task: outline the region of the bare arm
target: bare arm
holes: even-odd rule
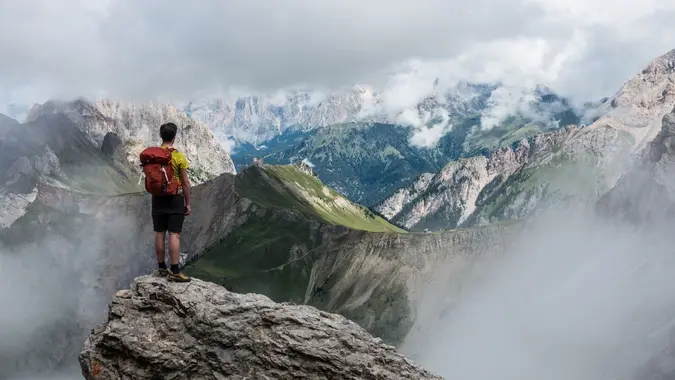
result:
[[[185,200],[186,214],[189,215],[191,206],[190,201],[190,192],[191,188],[190,181],[189,181],[187,169],[183,168],[180,169],[180,170],[182,186],[183,188],[183,193]]]

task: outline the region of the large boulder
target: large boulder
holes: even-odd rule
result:
[[[135,279],[130,290],[121,290],[113,297],[106,322],[92,330],[79,357],[83,375],[87,380],[120,379],[368,379],[441,379],[416,365],[354,323],[340,316],[320,311],[310,306],[274,302],[262,295],[233,293],[218,285],[196,279],[189,283],[171,283],[162,278],[143,276]]]

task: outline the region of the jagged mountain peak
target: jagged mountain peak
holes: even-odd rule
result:
[[[670,74],[675,73],[675,48],[666,53],[652,60],[646,68],[642,72],[642,74]]]
[[[586,133],[590,132],[597,128],[608,127],[629,133],[634,138],[637,149],[641,149],[654,138],[661,128],[661,118],[675,106],[675,49],[654,59],[640,72],[624,83],[614,96],[608,99],[597,110],[602,116],[588,127]]]

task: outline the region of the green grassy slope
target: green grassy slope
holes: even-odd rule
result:
[[[299,212],[307,217],[327,224],[343,226],[351,229],[375,232],[404,232],[404,230],[394,226],[365,207],[351,202],[334,190],[323,184],[318,178],[306,173],[291,165],[284,166],[266,166],[262,167],[252,166],[244,170],[236,179],[236,190],[237,194],[263,206],[279,208]]]

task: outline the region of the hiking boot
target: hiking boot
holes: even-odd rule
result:
[[[166,277],[170,275],[172,273],[167,269],[158,269],[153,272],[153,276],[156,277]]]
[[[176,274],[172,273],[168,274],[167,280],[173,282],[187,282],[191,281],[191,278],[180,272]]]

